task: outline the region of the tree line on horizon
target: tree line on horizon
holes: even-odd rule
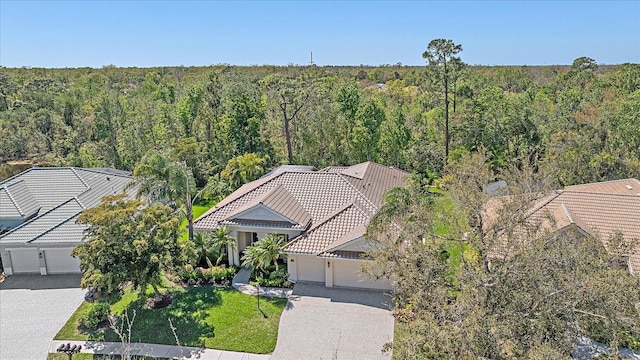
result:
[[[557,186],[635,176],[640,172],[640,122],[636,121],[640,108],[640,64],[599,67],[593,58],[580,57],[570,66],[468,66],[458,57],[461,47],[441,56],[446,42],[425,51],[426,66],[339,67],[299,66],[239,66],[124,68],[109,66],[98,69],[0,68],[0,162],[25,161],[36,164],[132,169],[149,150],[170,149],[193,170],[197,185],[202,188],[209,177],[222,171],[230,159],[251,152],[268,159],[267,167],[285,163],[320,166],[347,165],[370,160],[420,174],[426,180],[438,178],[446,164],[483,147],[491,153],[490,164],[496,175],[509,164],[527,164],[553,175]]]

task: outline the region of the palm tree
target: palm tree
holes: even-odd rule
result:
[[[258,268],[262,269],[265,264],[257,247],[255,245],[245,249],[242,259],[242,266],[244,267],[257,269]]]
[[[231,247],[233,250],[236,246],[236,239],[229,235],[229,229],[223,226],[219,228],[212,232],[209,236],[210,242],[212,247],[217,250],[220,254],[216,261],[216,265],[219,265],[226,251],[227,247]]]
[[[206,261],[208,268],[214,267],[210,260],[209,255],[213,247],[212,241],[210,236],[205,236],[201,233],[197,233],[199,234],[195,234],[193,241],[196,246],[199,250],[200,254],[200,260],[204,259]]]
[[[286,242],[282,236],[275,234],[269,234],[257,242],[252,246],[245,250],[242,260],[242,266],[264,269],[264,267],[271,263],[275,265],[277,271],[279,267],[277,261],[282,254],[282,250],[286,243]]]
[[[195,181],[191,169],[183,162],[172,161],[169,155],[165,152],[152,149],[145,154],[139,163],[134,169],[133,174],[135,179],[127,188],[137,187],[137,198],[145,197],[148,202],[160,201],[174,207],[174,208],[184,206],[186,216],[188,223],[189,239],[193,242],[193,226],[192,193],[196,190]]]

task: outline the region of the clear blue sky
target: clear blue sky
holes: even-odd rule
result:
[[[402,63],[408,65],[424,65],[421,55],[430,40],[437,38],[451,39],[464,47],[461,58],[469,64],[500,65],[526,65],[569,64],[576,58],[587,55],[601,64],[640,63],[640,1],[495,1],[447,1],[368,2],[318,1],[257,2],[153,1],[24,1],[0,0],[0,65],[8,67],[100,67],[111,64],[118,66],[205,65],[225,63],[238,65],[265,64],[308,64],[311,50],[317,65],[374,65]]]

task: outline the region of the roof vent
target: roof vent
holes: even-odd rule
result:
[[[629,190],[633,190],[633,187],[630,185],[626,185],[626,188]]]

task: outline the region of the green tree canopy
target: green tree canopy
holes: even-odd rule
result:
[[[172,268],[182,262],[182,252],[177,240],[179,221],[170,207],[156,202],[148,207],[143,207],[144,203],[139,200],[127,200],[125,194],[105,197],[100,205],[84,211],[77,223],[89,225],[85,233],[86,242],[73,249],[72,256],[78,256],[83,273],[81,285],[84,289],[89,287],[108,292],[113,292],[129,281],[137,288],[143,289],[148,285],[152,285],[157,296],[161,295],[158,289],[162,281],[163,272]]]

